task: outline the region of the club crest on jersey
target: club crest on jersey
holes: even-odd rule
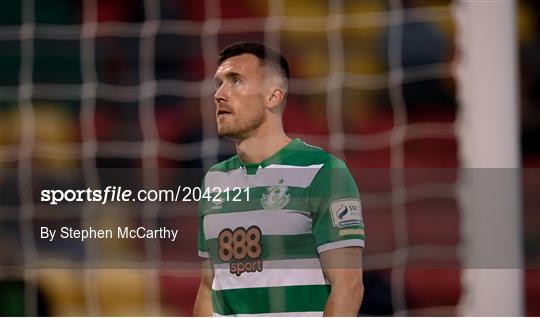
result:
[[[284,208],[290,201],[290,194],[286,194],[289,188],[283,184],[285,180],[282,177],[279,181],[279,185],[267,187],[267,194],[263,194],[261,198],[261,203],[263,207],[267,210],[278,210]]]

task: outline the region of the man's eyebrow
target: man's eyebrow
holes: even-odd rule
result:
[[[231,71],[224,74],[224,76],[225,78],[244,77],[243,75],[237,72]],[[222,81],[220,77],[218,76],[214,76],[214,82],[217,83]]]
[[[241,74],[237,72],[231,71],[232,72],[227,72],[225,75],[226,78],[243,77],[243,75],[241,75]]]

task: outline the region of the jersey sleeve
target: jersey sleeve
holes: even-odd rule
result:
[[[200,200],[198,206],[198,255],[201,257],[205,258],[209,258],[209,252],[206,240],[204,233],[204,216],[205,206],[207,202],[206,200]],[[205,187],[205,183],[203,179],[201,188],[204,192]]]
[[[357,186],[352,176],[343,161],[333,158],[324,164],[318,172],[309,188],[309,201],[312,217],[312,231],[317,249],[318,253],[334,249],[353,246],[364,247],[364,226],[360,198]]]

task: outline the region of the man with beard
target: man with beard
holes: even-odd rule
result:
[[[214,96],[218,134],[235,142],[237,155],[212,167],[204,178],[203,189],[210,189],[212,199],[200,201],[198,249],[203,261],[202,277],[193,312],[197,316],[228,315],[271,315],[314,316],[318,315],[353,316],[357,314],[363,297],[361,258],[364,244],[364,232],[359,195],[355,182],[343,162],[317,147],[308,145],[298,139],[291,140],[284,132],[282,122],[288,88],[289,68],[286,59],[275,51],[258,43],[238,42],[220,51],[215,78],[216,91]],[[225,189],[241,188],[234,198]]]

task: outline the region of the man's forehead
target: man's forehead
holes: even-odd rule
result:
[[[258,58],[254,55],[245,53],[243,54],[231,57],[221,63],[218,67],[216,71],[216,75],[221,74],[225,74],[231,72],[236,72],[238,73],[255,70],[260,66],[260,62]]]

